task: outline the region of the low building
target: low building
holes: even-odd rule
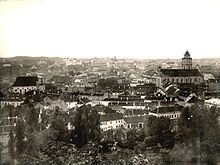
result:
[[[215,107],[220,108],[220,99],[218,98],[213,98],[209,99],[204,101],[206,102],[204,102],[206,107],[208,108]]]
[[[123,114],[119,113],[106,113],[108,114],[104,114],[100,116],[100,127],[102,132],[110,130],[114,130],[117,129],[122,128],[124,127],[124,123]]]
[[[19,98],[1,98],[0,101],[0,108],[4,108],[2,107],[9,105],[16,107],[21,105],[21,104],[25,101]]]
[[[133,129],[144,128],[146,125],[147,120],[147,116],[128,116],[130,117],[126,117],[124,118],[125,124],[124,124],[126,129]]]
[[[204,82],[208,84],[212,83],[216,83],[217,81],[214,75],[209,73],[204,73]]]
[[[9,158],[8,149],[9,135],[11,130],[14,135],[15,133],[15,131],[17,120],[21,120],[20,118],[16,117],[3,117],[2,119],[1,117],[0,124],[0,142],[3,144],[4,148],[1,153],[1,159],[2,159],[1,161],[3,162],[8,160]]]
[[[150,115],[158,117],[166,117],[172,120],[174,120],[180,117],[181,115],[181,106],[163,106],[165,107],[159,106],[161,107],[158,107],[155,109],[149,112],[149,116]]]
[[[220,109],[220,99],[218,98],[210,98],[212,99],[205,100],[204,104],[205,106],[205,107],[209,108],[216,107],[219,111]],[[218,123],[220,126],[220,115],[218,115]]]

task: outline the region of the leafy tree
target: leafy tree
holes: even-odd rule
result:
[[[100,138],[101,133],[100,128],[100,116],[97,111],[98,110],[92,109],[91,109],[88,115],[89,132],[89,138],[90,140],[95,142],[99,142],[101,137]]]
[[[25,146],[25,150],[27,154],[27,155],[31,156],[35,156],[37,153],[38,148],[37,144],[36,135],[35,137],[36,131],[34,132],[29,132],[27,138],[26,144]]]
[[[25,136],[25,127],[23,121],[19,120],[18,120],[16,124],[16,144],[15,142],[16,146],[16,155],[18,159],[19,157],[23,152],[25,148],[25,140],[24,142]]]
[[[203,155],[202,157],[203,161],[205,161],[209,164],[213,164],[216,160],[215,161],[215,156],[217,147],[218,139],[219,128],[218,123],[218,115],[219,117],[218,110],[215,108],[208,109],[202,104],[197,104],[189,108],[185,108],[182,113],[182,115],[179,121],[178,122],[178,127],[179,127],[176,141],[183,143],[188,146],[193,146],[193,154],[195,158],[196,159],[202,159],[197,156],[199,155]]]
[[[4,146],[0,141],[0,163],[2,158],[1,157],[1,153],[4,148]]]
[[[11,160],[14,160],[15,156],[15,138],[12,132],[13,131],[10,131],[8,145],[8,150]]]
[[[100,118],[98,112],[90,106],[87,106],[85,105],[77,109],[74,117],[72,123],[75,128],[72,132],[72,138],[75,143],[78,147],[81,147],[86,144],[91,140],[91,141],[98,142],[100,139]]]
[[[39,109],[35,109],[33,105],[30,106],[29,118],[27,122],[29,126],[32,131],[37,130],[38,126],[38,121],[39,113]]]
[[[148,128],[150,139],[146,142],[149,142],[151,144],[155,144],[155,145],[159,144],[163,147],[168,148],[172,148],[174,144],[174,135],[175,135],[173,131],[172,132],[172,127],[171,120],[169,118],[161,117],[159,118],[151,116],[150,118],[149,116],[148,124],[149,130]]]
[[[55,131],[56,132],[57,132],[56,140],[59,141],[69,141],[69,137],[70,139],[69,134],[67,128],[67,120],[66,122],[64,116],[60,115],[59,115],[52,121],[51,125],[51,129]]]
[[[78,147],[82,147],[83,145],[87,144],[88,140],[88,108],[87,106],[83,106],[78,109],[77,110],[77,111],[75,115],[74,123],[73,124],[75,128],[74,133],[74,137],[73,139],[75,143]]]

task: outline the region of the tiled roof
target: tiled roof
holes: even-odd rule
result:
[[[178,105],[174,106],[171,106],[159,107],[151,111],[153,113],[158,113],[156,112],[161,113],[165,113],[174,112],[181,111],[182,107],[180,106],[176,106]]]
[[[146,122],[147,117],[145,116],[134,116],[130,117],[125,117],[124,119],[127,124],[135,123]]]
[[[148,113],[148,111],[146,110],[142,110],[135,109],[131,110],[126,110],[124,114],[124,115],[129,116],[134,116],[143,115],[147,115]]]
[[[13,84],[14,88],[16,86],[35,86],[38,84],[36,83],[38,80],[37,76],[20,76],[22,77],[17,77],[15,83]]]
[[[100,120],[101,122],[108,121],[118,120],[123,119],[123,114],[119,113],[107,113],[109,114],[105,114],[100,116]]]
[[[162,74],[170,77],[189,77],[198,76],[202,76],[201,72],[197,69],[162,69],[160,70]]]

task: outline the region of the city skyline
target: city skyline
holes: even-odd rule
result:
[[[58,0],[54,1],[46,0],[17,1],[0,1],[0,35],[2,36],[0,40],[0,57],[29,56],[35,56],[63,57],[78,58],[109,57],[143,59],[180,59],[187,49],[194,59],[203,58],[218,58],[220,54],[220,49],[217,47],[220,39],[220,25],[217,20],[220,13],[220,2],[215,0],[208,1],[206,0],[201,1],[197,0],[193,1],[176,1],[170,0],[165,2],[160,0],[154,1],[113,1],[109,2],[105,1],[68,1],[62,2]]]

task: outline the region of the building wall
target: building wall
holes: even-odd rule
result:
[[[25,86],[23,87],[12,87],[12,93],[18,93],[23,94],[29,91],[33,90],[37,90],[37,86]]]
[[[115,120],[105,121],[101,122],[100,127],[102,132],[103,131],[104,132],[105,131],[117,129],[124,127],[124,122],[125,124],[124,119],[119,119],[121,120]]]
[[[149,112],[149,116],[150,115],[158,117],[166,117],[170,119],[176,119],[180,117],[181,113],[182,112],[176,112],[162,113],[157,113],[159,114],[155,113]]]
[[[1,108],[7,105],[11,105],[15,107],[22,105],[20,104],[24,102],[22,101],[9,101],[5,100],[7,101],[0,101],[0,108]]]
[[[9,133],[0,133],[0,141],[3,145],[5,147],[0,154],[1,154],[1,162],[0,163],[1,163],[8,160],[9,159],[8,148],[7,147],[9,139]]]
[[[125,126],[126,129],[130,129],[141,128],[145,127],[145,124],[143,122],[139,122],[137,123],[126,123]]]
[[[192,59],[190,58],[183,58],[182,61],[182,69],[192,69]]]
[[[169,80],[170,82],[177,83],[181,83],[179,84],[183,83],[187,83],[191,84],[189,83],[197,84],[201,84],[205,81],[204,80],[202,76],[198,76],[196,77],[161,77],[161,81],[159,82],[157,83],[159,83],[165,80]]]

